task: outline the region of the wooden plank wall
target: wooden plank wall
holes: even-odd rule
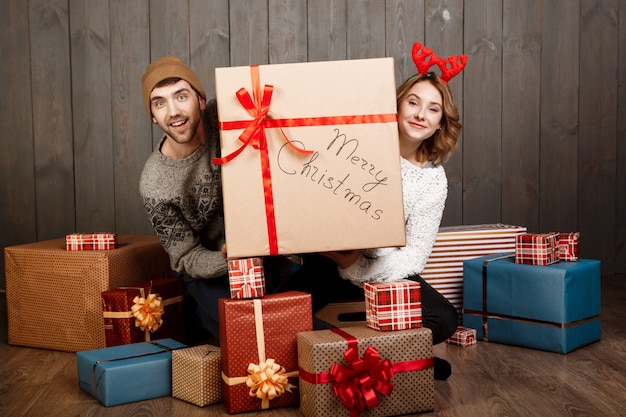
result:
[[[0,121],[3,149],[0,155],[0,247],[59,237],[73,231],[116,231],[122,233],[152,233],[138,196],[138,179],[144,162],[161,135],[151,124],[141,103],[140,78],[149,61],[166,54],[177,54],[197,72],[209,96],[214,94],[214,68],[239,65],[353,59],[390,56],[395,58],[397,84],[415,72],[409,52],[414,41],[426,43],[442,56],[465,53],[470,57],[467,69],[450,83],[465,125],[459,149],[446,166],[451,185],[443,225],[503,222],[528,226],[529,231],[581,231],[581,255],[602,260],[604,273],[626,270],[626,0],[149,0],[0,0],[0,57]]]

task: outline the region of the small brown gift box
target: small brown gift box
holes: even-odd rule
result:
[[[220,372],[221,372],[220,348],[215,346],[206,344],[197,346],[174,350],[172,352],[172,396],[179,399],[192,403],[201,407],[221,402],[222,401]]]
[[[66,251],[66,237],[50,240],[4,248],[7,291],[8,339],[9,344],[73,352],[105,348],[105,336],[103,326],[101,292],[113,288],[132,284],[148,279],[171,276],[171,271],[167,254],[156,236],[120,234],[118,238],[118,249],[102,251]]]
[[[159,278],[102,292],[102,305],[106,343],[107,347],[147,341],[155,339],[171,338],[185,344],[187,343],[185,327],[183,301],[183,286],[182,279],[170,277],[171,278]],[[136,319],[131,310],[134,304],[135,297],[146,297],[150,294],[157,294],[161,297],[164,311],[161,317],[163,321],[162,325],[155,331],[146,330],[142,331],[136,324]]]
[[[229,414],[272,408],[295,406],[299,404],[298,374],[297,333],[312,330],[312,310],[310,294],[295,291],[267,295],[259,299],[234,300],[219,299],[219,311],[223,399],[226,410]],[[250,394],[256,387],[249,387],[246,381],[254,382],[263,377],[264,365],[272,365],[272,360],[286,379],[281,381],[285,392],[274,398],[259,398]],[[263,386],[253,392],[260,394],[263,390]]]
[[[421,328],[387,332],[382,332],[363,326],[298,333],[298,354],[300,378],[300,411],[307,417],[346,416],[359,415],[363,417],[388,416],[430,411],[434,409],[434,373],[433,366],[432,333],[429,328]],[[375,388],[360,384],[361,381],[373,381]],[[344,401],[354,400],[354,405],[346,406]],[[335,393],[344,396],[342,401]],[[357,393],[353,397],[350,392]]]

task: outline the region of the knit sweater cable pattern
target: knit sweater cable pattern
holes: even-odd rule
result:
[[[403,279],[421,273],[429,257],[437,235],[442,217],[448,190],[447,178],[443,167],[430,164],[423,167],[416,166],[405,159],[401,157],[401,165],[406,231],[406,246],[398,248],[384,248],[363,250],[353,265],[345,269],[339,268],[339,272],[342,278],[352,281],[355,285],[362,286],[364,282],[382,282]]]

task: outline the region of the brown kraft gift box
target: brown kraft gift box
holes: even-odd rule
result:
[[[183,344],[187,343],[184,315],[183,298],[183,286],[182,279],[173,277],[169,278],[159,278],[102,292],[102,305],[105,331],[106,347],[147,341],[158,339],[171,338]],[[134,304],[135,297],[146,297],[150,294],[156,294],[161,297],[164,311],[161,317],[163,322],[156,331],[152,332],[147,329],[143,331],[136,324],[136,320],[131,310]]]
[[[119,234],[118,239],[118,248],[112,250],[94,251],[66,251],[66,237],[5,248],[8,322],[8,344],[73,352],[105,348],[105,336],[103,324],[101,293],[106,290],[150,279],[172,276],[167,254],[156,236]]]
[[[219,299],[220,340],[222,372],[222,394],[226,411],[230,414],[280,407],[297,406],[299,402],[297,344],[297,333],[312,330],[312,311],[310,295],[296,291],[267,295],[262,298],[241,300]],[[281,382],[285,391],[275,398],[260,398],[251,395],[251,388],[247,384],[250,374],[253,381],[263,376],[254,366],[271,363],[272,359],[282,377]]]
[[[300,378],[300,410],[305,417],[349,416],[358,415],[362,417],[380,417],[430,411],[434,410],[434,382],[432,332],[427,328],[382,332],[366,327],[352,327],[298,333],[298,351]],[[349,408],[335,392],[354,402]],[[372,386],[360,382],[375,382]],[[350,391],[358,395],[349,395]]]

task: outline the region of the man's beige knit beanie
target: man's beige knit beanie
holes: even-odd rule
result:
[[[142,78],[142,93],[145,107],[151,121],[152,117],[150,102],[150,95],[155,86],[160,82],[168,78],[180,78],[186,81],[199,93],[202,98],[206,101],[206,95],[199,80],[193,71],[180,59],[174,56],[165,56],[149,64]]]

